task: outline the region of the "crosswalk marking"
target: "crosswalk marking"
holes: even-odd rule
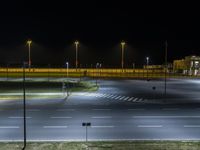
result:
[[[132,101],[134,102],[137,101],[138,98],[136,98]]]
[[[143,101],[143,99],[141,98],[137,101]]]
[[[112,94],[107,97],[108,98],[109,98],[113,96]]]
[[[80,95],[86,96],[99,98],[103,98],[112,99],[125,101],[132,102],[144,102],[148,100],[146,99],[144,99],[140,97],[132,97],[120,95],[113,94],[103,93],[85,93]]]
[[[114,99],[118,99],[122,96],[118,96]]]
[[[114,98],[118,96],[116,95],[115,95],[110,98],[112,99]]]
[[[126,96],[122,96],[120,99],[120,100],[124,98]]]
[[[123,100],[125,101],[130,97],[127,97]]]
[[[130,101],[135,97],[132,97],[127,100]]]

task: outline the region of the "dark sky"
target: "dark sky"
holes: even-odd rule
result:
[[[115,1],[111,0],[103,1],[76,1],[60,0],[53,1],[31,0],[33,1],[8,0],[0,3],[0,64],[20,64],[28,59],[28,50],[26,44],[26,40],[30,38],[33,42],[31,52],[32,64],[36,66],[49,64],[61,66],[68,60],[72,67],[75,62],[75,48],[73,43],[77,38],[80,42],[79,55],[80,63],[84,66],[89,66],[93,65],[97,62],[101,62],[106,67],[114,67],[119,66],[121,61],[120,44],[120,40],[125,40],[127,44],[125,51],[125,65],[130,67],[133,62],[138,66],[144,64],[146,55],[150,57],[150,64],[162,64],[164,61],[164,42],[168,39],[169,60],[181,58],[187,55],[200,55],[200,14],[198,4],[182,2],[172,2],[166,1],[158,2],[154,1],[146,2]]]

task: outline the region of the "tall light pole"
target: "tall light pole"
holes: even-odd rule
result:
[[[25,150],[26,146],[26,143],[27,139],[26,132],[27,128],[26,127],[26,88],[25,81],[26,83],[25,76],[26,78],[25,73],[25,65],[26,65],[24,61],[23,66],[23,119],[24,123],[23,121],[24,125],[23,127],[25,128],[23,128],[24,132],[24,145],[22,149],[23,150]]]
[[[166,39],[165,44],[165,91],[164,92],[166,98],[167,88],[167,60],[168,48],[168,44]]]
[[[96,87],[98,83],[97,81],[98,75],[98,68],[100,64],[98,62],[96,65]]]
[[[121,49],[122,53],[121,64],[122,71],[123,71],[124,65],[124,52],[125,44],[126,44],[123,40],[121,43]]]
[[[75,41],[74,44],[75,44],[76,52],[76,71],[78,67],[78,51],[79,45],[79,41]]]
[[[68,74],[69,64],[70,63],[66,62],[67,72],[67,77],[68,79]]]
[[[31,48],[32,40],[28,39],[30,40],[27,41],[29,54],[29,58],[28,63],[30,69],[31,67]]]
[[[146,63],[147,75],[147,81],[148,79],[148,69],[149,61],[149,57],[146,57]]]
[[[69,86],[68,73],[69,66],[69,62],[66,62],[67,72],[67,81],[68,79],[67,84],[67,96],[69,96]]]

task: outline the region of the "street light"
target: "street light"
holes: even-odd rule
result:
[[[148,79],[148,69],[149,61],[149,57],[146,57],[146,63],[147,75],[147,81]]]
[[[67,84],[67,96],[69,96],[69,85],[68,74],[69,64],[70,63],[66,62],[67,72],[67,81],[68,79]]]
[[[66,62],[67,72],[67,77],[68,79],[68,74],[69,64],[70,63]]]
[[[30,55],[31,48],[32,40],[29,39],[27,42],[28,46],[29,54],[29,58],[28,63],[30,69],[31,66],[31,53]]]
[[[78,63],[78,53],[79,41],[76,40],[74,43],[75,44],[76,52],[76,69],[77,71]]]
[[[98,81],[97,83],[98,73],[98,68],[100,65],[98,62],[96,65],[96,87],[97,85]]]
[[[24,135],[24,145],[22,149],[23,150],[25,150],[26,146],[27,138],[26,132],[27,134],[26,121],[26,82],[25,84],[26,80],[25,71],[26,64],[24,61],[23,66],[23,119],[24,127],[23,125],[24,129],[23,127]]]
[[[165,97],[166,99],[167,89],[167,67],[168,69],[167,62],[168,48],[168,44],[166,39],[165,44],[165,87],[164,91]]]
[[[121,43],[121,48],[122,54],[121,63],[122,71],[124,67],[124,52],[125,44],[126,44],[123,40]]]

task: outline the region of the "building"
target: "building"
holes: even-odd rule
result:
[[[174,60],[173,63],[173,71],[176,73],[181,73],[189,75],[200,75],[200,56],[187,56],[183,59],[179,60]]]

